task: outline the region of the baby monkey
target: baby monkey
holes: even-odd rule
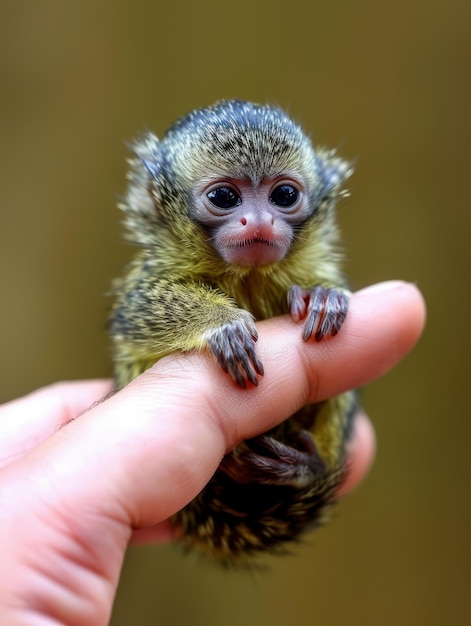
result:
[[[287,313],[302,324],[302,339],[318,341],[338,333],[347,314],[348,298],[345,278],[339,267],[335,205],[352,168],[332,151],[314,149],[302,129],[279,108],[232,100],[194,111],[177,121],[160,140],[150,132],[135,143],[130,166],[128,191],[122,205],[129,239],[140,248],[125,276],[115,282],[115,301],[109,326],[113,342],[116,385],[121,388],[156,361],[173,351],[209,350],[239,388],[258,384],[264,372],[256,350],[256,321]],[[345,450],[356,400],[352,392],[304,407],[272,431],[246,441],[227,454],[206,488],[173,519],[182,528],[184,545],[199,547],[223,563],[236,564],[265,551],[281,551],[287,542],[297,539],[303,531],[321,523],[344,477]]]

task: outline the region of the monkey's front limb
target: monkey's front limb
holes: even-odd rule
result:
[[[295,285],[288,292],[288,303],[291,315],[296,322],[305,319],[303,338],[307,342],[314,333],[315,341],[320,341],[327,335],[335,336],[339,331],[346,317],[348,308],[349,294],[345,291],[324,287],[319,285],[307,290]]]
[[[257,375],[263,375],[263,367],[255,351],[257,333],[253,316],[239,307],[223,293],[206,285],[161,280],[151,283],[145,279],[134,281],[131,289],[121,286],[120,295],[113,310],[110,326],[115,348],[116,377],[121,387],[156,361],[170,352],[209,348],[215,356],[222,368],[243,388],[248,381],[257,385]]]

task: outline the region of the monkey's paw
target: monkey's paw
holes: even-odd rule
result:
[[[297,322],[305,318],[303,338],[307,342],[314,333],[315,341],[320,341],[329,334],[333,336],[338,333],[346,317],[348,306],[349,296],[347,292],[320,286],[307,290],[295,285],[288,292],[288,302],[292,318]]]
[[[237,483],[242,484],[254,483],[267,485],[288,486],[299,488],[305,487],[324,474],[326,470],[325,464],[318,453],[311,435],[306,431],[299,431],[289,443],[279,441],[269,435],[263,435],[246,441],[240,446],[224,457],[219,469]]]
[[[210,348],[223,370],[229,374],[239,386],[245,388],[248,380],[254,385],[258,385],[257,375],[264,375],[263,366],[255,351],[255,343],[258,337],[254,324],[251,320],[235,320],[215,329],[206,332],[205,337]]]

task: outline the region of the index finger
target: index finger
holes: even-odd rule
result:
[[[107,396],[113,387],[111,381],[103,379],[96,380],[70,381],[56,383],[37,390],[23,397],[7,403],[0,407],[0,467],[12,462],[46,440],[64,424],[86,410],[94,403]]]

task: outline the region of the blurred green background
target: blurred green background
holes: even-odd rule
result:
[[[315,143],[338,147],[342,156],[356,160],[356,172],[350,183],[352,198],[343,204],[339,215],[347,251],[347,270],[355,287],[394,277],[418,282],[430,308],[427,330],[418,347],[396,370],[364,390],[364,403],[375,424],[379,443],[377,462],[365,483],[337,507],[332,524],[310,536],[294,556],[276,560],[268,572],[225,573],[192,557],[184,557],[174,545],[129,549],[111,625],[338,625],[462,625],[471,623],[470,477],[469,342],[470,213],[469,209],[471,84],[471,5],[468,0],[430,1],[411,0],[338,2],[278,1],[200,2],[20,1],[0,4],[0,177],[0,334],[1,338],[0,399],[4,401],[55,380],[108,376],[110,371],[105,322],[109,303],[104,294],[132,251],[122,242],[117,197],[125,188],[126,141],[148,127],[160,134],[177,116],[226,96],[282,104],[311,134]]]

